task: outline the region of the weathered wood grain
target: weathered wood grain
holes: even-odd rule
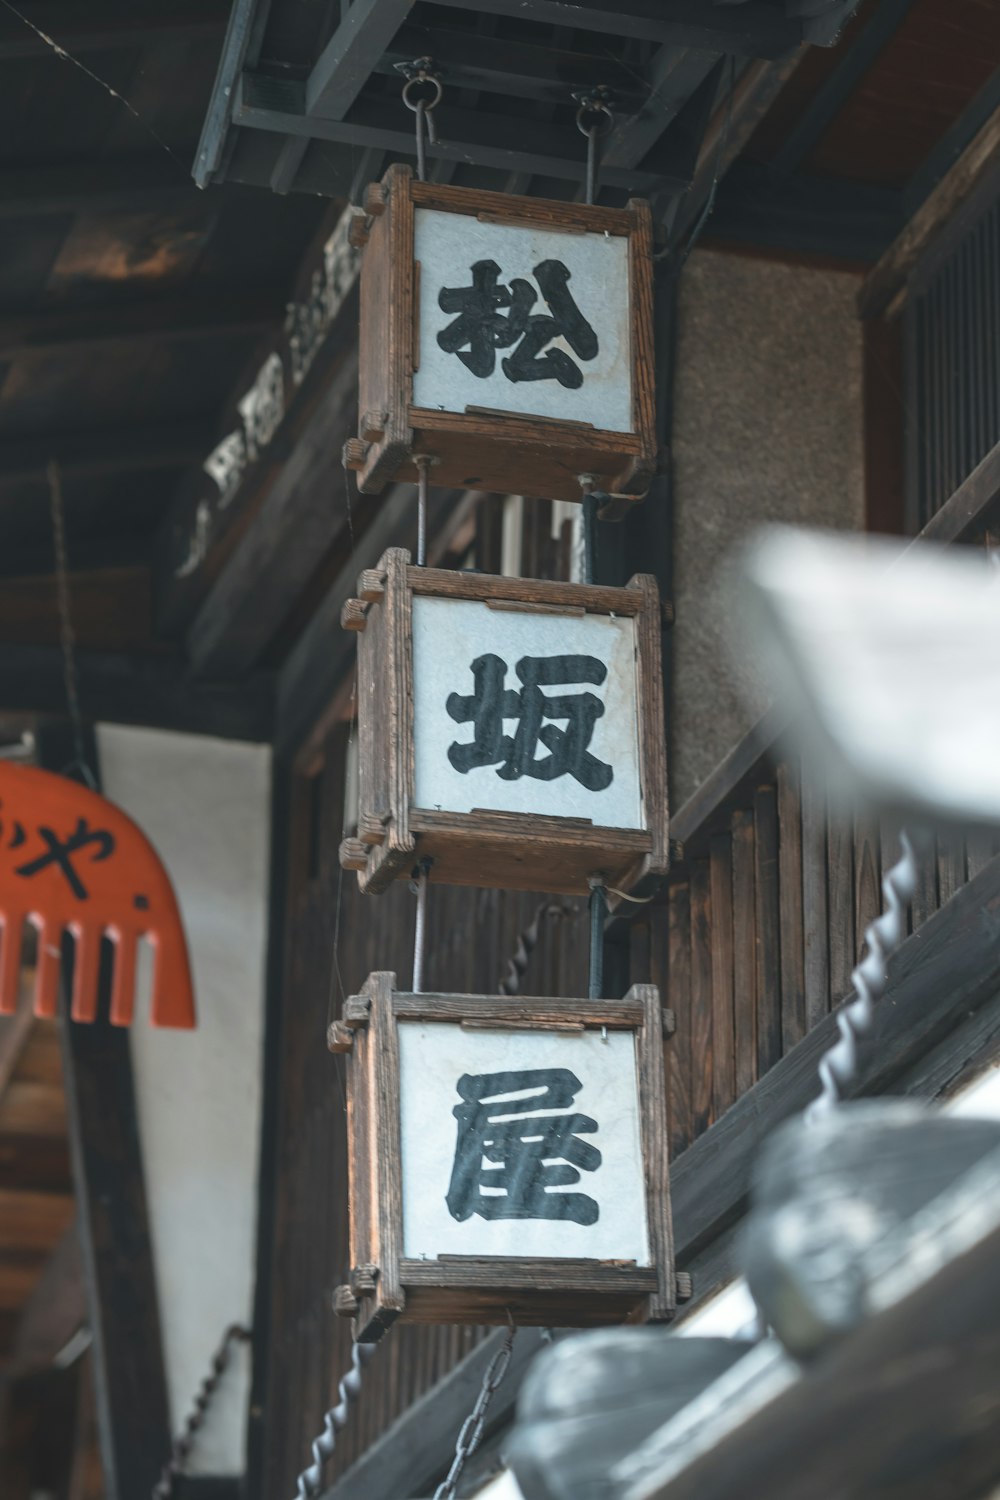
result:
[[[390,547],[374,569],[364,569],[358,592],[376,596],[362,604],[364,629],[358,632],[359,809],[358,834],[341,844],[343,866],[357,870],[361,888],[372,895],[385,892],[398,878],[408,878],[418,860],[429,858],[432,882],[585,895],[589,877],[600,872],[608,885],[628,891],[640,880],[665,874],[670,863],[659,597],[654,579],[639,574],[624,588],[607,588],[410,566],[407,552]],[[562,608],[635,618],[639,770],[645,828],[605,828],[582,819],[475,809],[462,814],[414,806],[413,649],[412,602],[415,595],[535,609]]]
[[[358,471],[359,489],[378,494],[390,479],[417,480],[415,454],[433,456],[435,484],[576,501],[584,497],[578,475],[587,474],[621,506],[644,494],[655,472],[657,449],[653,387],[652,326],[652,221],[648,204],[635,200],[618,210],[415,182],[410,166],[393,164],[380,186],[379,215],[371,221],[361,272],[360,375],[360,436],[345,445],[346,462]],[[420,266],[414,257],[414,209],[419,206],[490,222],[627,237],[629,246],[630,375],[633,398],[632,432],[603,431],[583,423],[556,421],[485,409],[446,412],[413,405],[413,376],[420,359],[416,322],[420,293]],[[378,413],[378,421],[365,421],[367,413]]]
[[[786,760],[778,765],[776,774],[779,839],[779,896],[782,1052],[787,1052],[804,1036],[806,1029],[803,873],[803,856],[800,776],[798,765]]]
[[[781,1057],[782,1041],[781,992],[781,940],[779,903],[777,795],[774,786],[762,786],[755,791],[753,806],[755,898],[757,1070],[761,1076]]]
[[[757,1078],[757,983],[754,823],[752,812],[738,811],[732,815],[732,843],[735,1060],[736,1095],[743,1095]]]
[[[736,1050],[734,1000],[733,862],[731,834],[720,834],[712,838],[710,849],[710,882],[713,1064],[712,1069],[712,1101],[713,1119],[719,1118],[736,1098]]]
[[[805,1010],[806,1028],[811,1029],[830,1010],[829,923],[827,905],[827,828],[825,799],[822,789],[814,778],[804,775],[801,789],[802,853],[802,880]]]
[[[693,1137],[693,1116],[691,1096],[691,1045],[692,1023],[690,909],[690,892],[687,884],[672,883],[668,893],[666,942],[668,954],[668,997],[677,1021],[677,1032],[672,1041],[669,1052],[668,1120],[672,1159],[676,1159],[689,1145]]]
[[[698,860],[692,865],[690,887],[691,960],[690,1001],[691,1008],[690,1069],[691,1128],[694,1138],[704,1132],[713,1118],[712,1106],[714,1057],[713,1048],[712,959],[712,916],[710,900],[710,871],[708,861]]]

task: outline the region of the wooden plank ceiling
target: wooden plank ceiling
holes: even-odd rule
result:
[[[148,648],[151,641],[149,566],[155,531],[185,469],[200,462],[213,445],[220,409],[268,334],[280,326],[292,276],[325,205],[303,197],[275,203],[261,216],[257,196],[237,189],[200,193],[189,175],[228,17],[228,0],[97,0],[84,6],[24,0],[23,15],[0,14],[0,638],[43,644],[56,641],[58,628],[51,585],[35,583],[52,572],[52,536],[44,465],[55,456],[63,466],[70,564],[80,575],[77,628],[81,646]],[[45,32],[77,61],[61,57],[38,32]],[[3,586],[15,574],[26,583]]]
[[[213,649],[215,680],[188,686],[193,623],[204,593],[178,601],[162,538],[190,532],[191,494],[209,484],[200,468],[276,339],[304,259],[309,270],[343,199],[408,150],[412,118],[402,105],[396,62],[431,51],[447,90],[437,118],[445,154],[430,157],[436,179],[567,198],[579,193],[584,141],[575,129],[573,91],[601,81],[615,93],[616,126],[607,148],[606,198],[622,199],[633,180],[651,188],[664,234],[688,231],[719,167],[738,157],[719,187],[705,240],[758,253],[872,265],[1000,96],[1000,43],[993,0],[863,0],[835,45],[794,50],[807,25],[824,42],[853,7],[763,0],[727,5],[668,0],[574,4],[572,26],[564,0],[354,0],[347,10],[298,0],[202,0],[102,0],[87,8],[26,0],[24,15],[84,66],[68,61],[12,13],[0,13],[0,622],[0,642],[16,646],[0,675],[0,707],[61,705],[46,461],[63,463],[76,632],[92,711],[192,727],[266,735],[270,683],[309,617],[301,599],[317,600],[346,562],[344,526],[320,527],[313,575],[304,588],[301,567],[252,651]],[[263,512],[276,469],[272,455],[251,468],[198,577],[217,582],[238,540]],[[725,92],[771,76],[763,118],[726,112]],[[332,443],[330,480],[343,488]],[[214,185],[199,193],[190,174]]]

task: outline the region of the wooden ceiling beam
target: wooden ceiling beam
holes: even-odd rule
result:
[[[703,0],[582,0],[440,0],[461,10],[494,14],[550,25],[572,27],[577,33],[591,31],[616,36],[760,58],[780,58],[804,40],[805,29],[801,18],[787,18],[780,9],[764,0],[748,0],[738,5],[712,5]]]
[[[350,7],[341,10],[342,20],[313,66],[305,85],[305,112],[311,114],[320,111],[328,118],[342,120],[353,103],[413,4],[413,0],[354,0]],[[309,136],[294,135],[285,141],[271,174],[271,190],[284,194],[290,190],[308,147]]]
[[[353,0],[336,30],[313,66],[306,83],[305,96],[305,112],[322,114],[329,119],[343,119],[411,9],[414,0]]]
[[[643,84],[642,70],[628,65],[603,47],[590,51],[516,41],[491,36],[486,45],[466,31],[408,23],[403,25],[378,61],[373,71],[399,79],[394,64],[429,54],[441,72],[449,100],[454,88],[467,88],[550,104],[570,103],[573,92],[603,83],[614,95],[616,109],[628,115],[648,106],[651,90]]]
[[[573,126],[550,126],[540,134],[535,123],[513,116],[502,116],[461,109],[448,109],[448,140],[427,143],[427,158],[507,171],[518,171],[579,182],[584,172],[584,139]],[[379,148],[397,155],[413,155],[414,133],[401,119],[398,125],[387,123],[385,101],[374,97],[357,99],[349,122],[306,113],[301,90],[292,83],[244,73],[234,107],[233,120],[236,125],[281,134],[302,136],[356,146]],[[601,172],[605,184],[635,192],[650,191],[662,185],[660,174],[627,171],[610,167]]]
[[[865,280],[857,298],[860,317],[868,318],[883,314],[893,316],[900,310],[905,299],[907,279],[918,261],[938,233],[1000,167],[1000,106],[999,102],[976,134],[915,212]]]
[[[41,2],[31,4],[27,12],[34,26],[67,52],[74,53],[144,47],[179,41],[213,41],[225,31],[229,7],[218,0],[164,6],[154,9],[132,5],[71,5]],[[0,61],[52,54],[51,44],[29,26],[7,11],[0,19]]]
[[[742,153],[754,131],[806,54],[806,48],[801,49],[777,62],[758,61],[750,64],[736,82],[730,101],[724,100],[716,109],[711,119],[699,152],[693,179],[679,204],[671,229],[675,243],[695,225],[715,185]],[[660,192],[652,199],[654,215],[662,214],[670,202],[670,194]]]
[[[161,152],[100,161],[40,164],[29,167],[8,167],[0,170],[0,219],[74,213],[84,211],[96,213],[184,202],[202,202],[194,183],[179,164]]]
[[[775,171],[788,174],[794,172],[812,151],[869,69],[890,42],[914,4],[914,0],[880,0],[861,34],[810,100],[807,106],[786,136],[770,164]]]
[[[147,341],[169,343],[225,337],[237,334],[252,335],[280,324],[284,310],[279,297],[274,292],[190,299],[162,299],[139,302],[118,301],[72,309],[0,315],[0,360],[62,355],[81,349],[104,349]]]
[[[273,679],[262,673],[238,682],[194,682],[185,666],[172,658],[128,656],[120,653],[80,651],[77,657],[79,691],[84,713],[92,720],[161,728],[251,742],[265,742],[271,738],[273,719]],[[57,647],[5,645],[0,653],[0,704],[6,714],[57,715],[65,711],[65,685],[61,654]]]
[[[64,478],[103,476],[127,472],[136,473],[187,467],[202,460],[212,450],[213,428],[202,421],[145,427],[101,430],[0,440],[0,485],[31,480],[44,480],[48,463],[54,458],[59,462]]]
[[[605,166],[633,169],[639,166],[662,138],[687,104],[718,67],[721,59],[720,52],[682,48],[667,44],[655,55],[650,71],[649,91],[641,106],[633,115],[621,116],[615,100],[615,123],[603,144],[601,152],[602,177]]]

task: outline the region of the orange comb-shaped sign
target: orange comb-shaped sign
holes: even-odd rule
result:
[[[0,761],[0,1014],[13,1014],[17,1007],[24,927],[27,921],[38,931],[34,1011],[41,1018],[56,1015],[63,932],[68,931],[75,940],[71,1019],[88,1023],[96,1018],[102,937],[114,943],[110,1021],[127,1026],[133,1019],[139,939],[146,938],[154,950],[151,1018],[154,1025],[191,1028],[195,1023],[190,966],[180,914],[172,884],[155,849],[135,822],[101,795],[61,776]]]

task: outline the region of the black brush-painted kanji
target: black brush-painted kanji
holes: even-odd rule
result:
[[[528,281],[516,277],[508,286],[499,282],[500,266],[493,260],[479,260],[472,265],[470,287],[440,289],[438,303],[443,312],[458,314],[437,336],[438,346],[447,353],[455,353],[472,373],[482,379],[494,374],[497,349],[515,348],[502,362],[502,371],[512,383],[554,379],[569,390],[581,387],[584,374],[565,349],[547,347],[562,337],[581,361],[594,360],[599,348],[596,332],[580,310],[567,286],[572,275],[563,262],[547,259],[536,266],[533,273],[549,312],[531,313],[538,295]]]
[[[523,686],[520,691],[504,689],[508,663],[489,652],[471,662],[475,691],[470,695],[450,694],[445,705],[449,716],[458,723],[472,722],[475,736],[470,744],[455,742],[448,749],[449,762],[462,774],[478,767],[498,765],[497,775],[508,781],[526,776],[547,782],[569,774],[589,791],[604,791],[613,781],[613,768],[590,753],[588,748],[597,721],[606,711],[600,698],[591,692],[545,694],[542,686],[588,683],[599,685],[606,679],[607,668],[598,658],[584,655],[559,655],[548,657],[525,657],[516,662],[515,671]],[[502,728],[504,719],[517,721],[516,733],[507,736]],[[536,759],[539,743],[550,753]]]
[[[570,1109],[582,1083],[566,1068],[542,1068],[462,1076],[456,1086],[463,1102],[452,1109],[458,1123],[455,1160],[446,1200],[451,1216],[462,1223],[474,1214],[488,1220],[511,1219],[569,1220],[588,1227],[598,1221],[599,1204],[585,1193],[561,1191],[579,1182],[581,1171],[595,1171],[603,1159],[600,1150],[579,1136],[597,1132],[597,1120]]]

